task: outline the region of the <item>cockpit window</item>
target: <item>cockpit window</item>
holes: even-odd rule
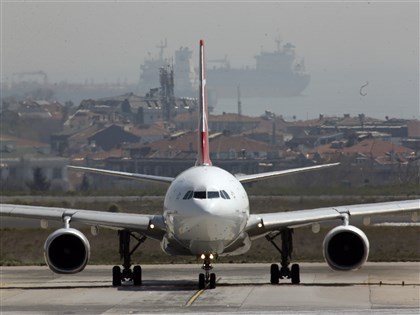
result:
[[[230,197],[226,191],[222,190],[221,192],[220,190],[220,193],[223,199],[230,199]]]
[[[208,200],[209,199],[219,198],[220,197],[219,192],[220,191],[209,191],[207,192],[208,196]]]
[[[197,199],[206,199],[206,191],[195,191],[193,195],[194,198]]]
[[[189,191],[184,195],[183,199],[186,200],[191,199],[193,195],[193,191]]]
[[[199,199],[215,199],[217,198],[230,199],[230,197],[226,191],[222,190],[220,191],[187,191],[184,196],[182,200],[188,200],[192,198]]]

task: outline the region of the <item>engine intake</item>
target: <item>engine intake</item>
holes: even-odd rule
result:
[[[347,271],[360,268],[366,261],[369,253],[369,242],[367,237],[364,232],[355,226],[346,225],[344,226],[338,226],[331,230],[326,236],[323,243],[323,251],[324,257],[329,266],[334,270]]]
[[[44,245],[44,253],[45,259],[49,267],[53,272],[67,274],[76,273],[82,271],[87,264],[90,256],[90,245],[84,234],[78,230],[71,228],[62,228],[52,233],[47,239]]]

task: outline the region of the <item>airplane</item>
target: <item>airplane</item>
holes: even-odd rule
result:
[[[367,260],[369,252],[369,241],[364,232],[349,222],[351,218],[359,216],[366,217],[397,212],[413,212],[420,209],[420,199],[322,208],[284,212],[257,214],[250,213],[248,196],[243,184],[275,177],[333,167],[340,163],[334,163],[247,175],[234,175],[212,164],[210,156],[204,49],[204,42],[200,39],[199,48],[199,76],[198,151],[195,165],[181,173],[176,178],[74,166],[67,167],[80,171],[162,183],[169,185],[165,196],[162,215],[144,215],[46,207],[5,204],[0,204],[0,216],[20,217],[44,220],[55,220],[62,221],[63,227],[50,234],[44,245],[45,261],[54,273],[69,274],[81,272],[88,263],[90,255],[90,245],[83,232],[71,227],[72,223],[83,223],[93,228],[104,227],[118,230],[120,255],[123,259],[122,268],[116,265],[112,269],[112,286],[118,287],[124,284],[142,285],[142,270],[140,264],[132,268],[131,257],[135,250],[147,239],[159,240],[162,251],[170,255],[191,255],[201,259],[203,272],[199,273],[198,289],[214,289],[216,285],[216,274],[212,272],[214,259],[220,256],[239,255],[249,251],[252,241],[265,236],[280,253],[280,264],[272,264],[270,268],[270,282],[277,285],[280,279],[288,279],[294,284],[300,284],[300,268],[298,264],[290,264],[293,246],[293,230],[302,226],[315,225],[325,221],[341,220],[342,224],[330,229],[323,242],[323,254],[328,265],[335,270],[346,271],[360,268]],[[138,243],[132,248],[129,243],[133,238]],[[279,235],[281,239],[280,247],[274,241]]]

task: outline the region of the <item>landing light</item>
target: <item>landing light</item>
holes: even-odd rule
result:
[[[209,254],[208,257],[210,260],[214,259],[214,255],[213,254]],[[204,254],[203,254],[199,257],[203,260],[206,259],[206,255]]]
[[[154,229],[155,227],[153,223],[152,222],[149,226],[150,229]]]

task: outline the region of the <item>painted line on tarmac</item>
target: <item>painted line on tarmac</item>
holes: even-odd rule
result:
[[[186,304],[186,307],[188,307],[192,305],[199,296],[203,293],[205,289],[200,289],[202,290],[197,291],[189,300]]]
[[[202,289],[196,292],[188,301],[185,305],[187,307],[191,306],[204,291],[208,288],[208,284],[207,284],[204,289]],[[220,276],[216,281],[217,284],[221,278]]]

